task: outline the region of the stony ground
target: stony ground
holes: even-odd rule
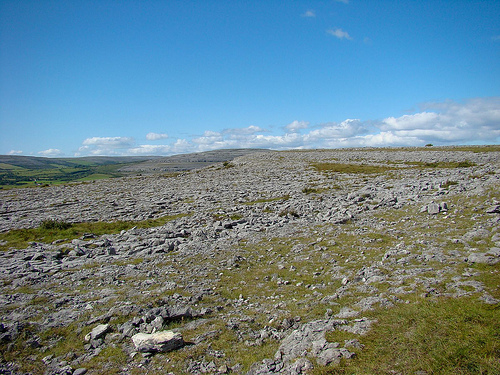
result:
[[[115,234],[96,236],[89,233],[79,238],[53,243],[31,243],[26,249],[10,249],[0,254],[0,336],[1,354],[0,373],[66,374],[133,373],[197,374],[202,373],[293,374],[308,373],[347,360],[363,348],[363,336],[376,320],[370,312],[425,298],[473,296],[480,303],[499,304],[498,287],[484,284],[482,274],[497,272],[500,259],[500,153],[447,150],[333,150],[253,153],[225,163],[176,175],[154,175],[52,187],[0,191],[0,231],[37,227],[43,220],[52,219],[68,222],[128,220],[139,221],[165,216],[171,218],[165,225],[147,229],[134,228]],[[171,329],[181,334],[185,345],[172,351],[156,353],[153,349],[138,348],[131,338],[138,333],[153,333]],[[353,337],[338,343],[328,339],[331,331],[346,331]]]

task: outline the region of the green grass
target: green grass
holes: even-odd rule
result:
[[[500,306],[494,306],[478,303],[477,298],[440,298],[419,301],[411,304],[401,304],[394,308],[376,311],[377,322],[362,339],[365,348],[357,353],[357,357],[334,368],[326,369],[320,373],[327,374],[387,374],[391,373],[414,374],[418,371],[424,371],[429,374],[500,374]],[[327,337],[331,341],[338,341],[334,332]],[[341,333],[342,339],[345,333]]]
[[[344,163],[312,163],[312,167],[316,169],[317,171],[325,173],[337,173],[360,174],[367,174],[384,173],[388,171],[396,169],[397,168],[392,167],[373,165],[362,164]]]
[[[39,242],[50,243],[56,240],[69,240],[78,238],[87,233],[98,235],[119,233],[123,230],[127,230],[134,227],[141,228],[149,228],[163,225],[168,222],[189,215],[187,214],[178,214],[180,215],[165,216],[155,219],[140,221],[93,222],[69,223],[60,221],[48,220],[43,221],[38,228],[20,229],[15,229],[0,234],[0,251],[4,251],[10,248],[26,248],[30,242]]]
[[[12,166],[5,164],[0,164],[0,188],[25,187],[29,187],[67,183],[77,181],[86,181],[125,176],[118,170],[130,163],[122,163],[120,164],[92,165],[85,165],[63,166],[56,164],[52,165],[48,165],[44,168],[35,168],[31,169]]]
[[[450,186],[458,185],[458,182],[456,181],[446,181],[445,183],[441,184],[441,188],[445,189],[449,189]]]
[[[0,171],[1,169],[8,170],[23,170],[24,168],[17,166],[5,163],[0,163]]]
[[[103,179],[107,179],[115,177],[117,177],[110,174],[97,173],[93,173],[95,174],[92,174],[83,178],[81,178],[75,181],[93,181]]]
[[[487,145],[483,146],[465,146],[443,147],[437,147],[435,146],[429,149],[425,149],[425,151],[453,151],[472,152],[476,153],[487,152],[500,152],[500,145]]]
[[[20,336],[12,345],[8,345],[5,341],[0,343],[0,360],[3,359],[7,361],[16,361],[21,364],[21,369],[23,373],[44,374],[46,366],[40,361],[44,356],[52,355],[55,357],[64,355],[71,352],[83,354],[84,348],[84,342],[83,338],[85,335],[79,328],[79,323],[74,322],[64,327],[54,327],[41,331],[30,324],[25,325],[24,329],[21,331]],[[26,341],[32,339],[34,335],[38,335],[42,343],[46,344],[50,342],[53,343],[47,351],[42,352],[25,344]],[[20,357],[25,358],[29,356],[33,359],[27,360],[19,361]]]
[[[398,304],[392,309],[379,308],[363,314],[378,321],[365,337],[334,331],[326,335],[329,341],[343,343],[344,339],[357,338],[366,346],[363,350],[356,350],[357,358],[339,364],[313,370],[313,374],[414,374],[422,370],[429,374],[500,374],[500,305],[487,305],[479,300],[481,294],[466,285],[459,287],[472,295],[456,299],[441,297],[422,299],[419,290],[400,298],[411,300],[409,304]],[[464,245],[449,242],[448,238],[459,238],[472,227],[486,219],[487,215],[480,215],[476,207],[482,207],[485,203],[498,200],[498,189],[489,189],[479,196],[465,197],[461,195],[448,197],[450,221],[427,220],[427,216],[419,215],[416,207],[385,211],[375,215],[385,221],[386,229],[397,235],[405,232],[408,221],[402,223],[401,218],[411,217],[417,231],[417,237],[425,238],[428,244],[432,243],[444,252],[463,249]],[[441,293],[451,292],[446,286],[453,276],[461,275],[467,267],[479,273],[473,279],[480,281],[488,293],[496,299],[500,299],[500,267],[476,264],[457,263],[453,269],[437,262],[428,261],[429,272],[421,274],[416,278],[405,280],[403,285],[439,275],[441,282],[431,285]],[[377,257],[394,245],[394,237],[367,232],[363,237],[376,240],[363,245],[366,255],[369,259],[372,245]],[[338,246],[357,241],[345,233],[337,237]],[[483,244],[472,241],[473,246],[483,251],[493,246],[488,240]],[[427,249],[429,245],[417,244],[411,247],[413,254]],[[376,285],[381,291],[382,285]],[[347,255],[345,247],[342,252]]]
[[[242,203],[246,205],[251,205],[259,203],[266,203],[276,201],[285,200],[289,200],[290,198],[290,196],[289,195],[285,195],[283,196],[271,198],[264,198],[253,201],[246,202]]]
[[[322,189],[315,188],[311,187],[306,187],[302,189],[302,192],[307,195],[310,194],[318,193],[322,191]]]
[[[17,340],[10,345],[5,342],[0,342],[0,361],[3,363],[13,361],[22,362],[20,370],[24,373],[40,374],[44,374],[45,367],[39,360],[33,361],[19,361],[19,357],[38,356],[38,350],[33,348],[29,345],[24,343],[31,338],[37,333],[37,329],[30,324],[24,326],[24,328],[21,332]]]
[[[124,352],[122,348],[114,346],[107,346],[95,357],[81,365],[95,373],[108,374],[119,374],[123,372],[120,369],[120,365],[126,363],[128,359],[128,355]]]
[[[42,230],[51,231],[49,230],[59,231],[63,231],[70,228],[73,225],[64,221],[47,219],[42,221],[39,227]]]
[[[422,162],[418,161],[412,162],[405,162],[405,164],[413,166],[416,168],[423,168],[421,169],[428,168],[467,168],[471,167],[476,166],[476,164],[472,162],[465,160],[467,161],[457,162]]]

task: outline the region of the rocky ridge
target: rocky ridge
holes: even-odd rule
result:
[[[478,278],[482,264],[497,270],[500,256],[499,152],[484,152],[409,150],[360,150],[258,152],[221,164],[173,176],[151,175],[43,188],[0,191],[0,231],[37,227],[43,220],[52,219],[68,222],[129,220],[138,221],[168,216],[173,218],[163,226],[145,229],[135,228],[116,234],[97,236],[90,234],[68,241],[52,243],[32,242],[26,249],[12,249],[0,254],[0,273],[2,278],[0,339],[3,353],[0,368],[4,373],[26,373],[69,374],[100,373],[105,365],[119,373],[142,372],[202,373],[297,374],[352,358],[363,346],[363,335],[376,320],[364,316],[367,311],[409,302],[410,295],[432,298],[439,296],[476,296],[481,303],[495,304],[500,302]],[[132,338],[166,331],[178,342],[171,350],[166,342],[137,346]],[[331,343],[324,334],[340,330],[353,334],[353,339]],[[334,172],[332,165],[347,165],[347,170]]]

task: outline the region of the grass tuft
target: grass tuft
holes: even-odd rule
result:
[[[386,374],[390,373],[413,374],[423,370],[429,374],[500,374],[500,322],[498,318],[500,310],[499,304],[494,306],[478,303],[476,298],[442,298],[434,300],[421,300],[416,303],[400,305],[391,309],[376,311],[377,322],[362,340],[365,347],[353,361],[343,363],[324,372],[331,374]]]

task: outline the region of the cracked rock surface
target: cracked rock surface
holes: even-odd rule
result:
[[[479,303],[500,303],[480,280],[481,272],[497,272],[500,259],[500,154],[496,152],[359,149],[252,153],[227,163],[170,176],[160,174],[40,188],[0,191],[0,232],[36,227],[47,218],[71,223],[99,221],[140,221],[168,217],[164,225],[148,228],[135,228],[98,236],[91,233],[64,241],[32,242],[25,248],[11,248],[0,254],[0,342],[2,351],[0,374],[98,374],[108,368],[120,374],[139,373],[199,374],[204,373],[301,374],[354,357],[363,347],[363,335],[372,328],[377,319],[367,313],[411,302],[410,296],[425,298],[475,296]],[[161,335],[176,339],[172,345],[166,342],[137,344],[138,339],[152,339]],[[331,341],[336,331],[353,336],[349,340]],[[334,169],[334,165],[348,166],[344,170]]]

